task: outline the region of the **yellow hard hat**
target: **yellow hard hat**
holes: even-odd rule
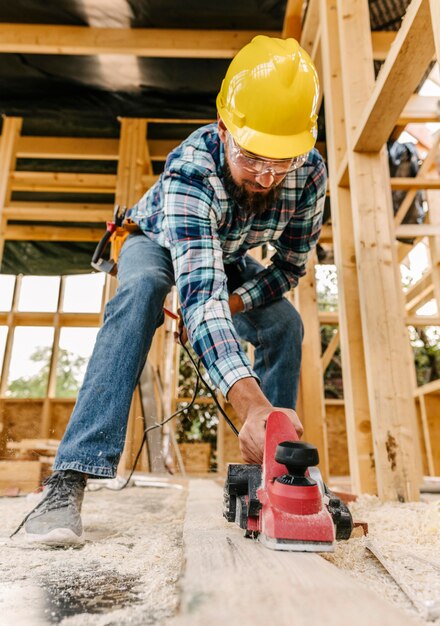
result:
[[[319,90],[319,84],[317,72],[308,54],[303,50],[295,39],[280,39],[259,35],[239,51],[230,64],[217,97],[217,110],[226,127],[239,146],[250,152],[268,158],[280,159],[294,157],[309,151],[314,147],[317,135],[317,106]]]

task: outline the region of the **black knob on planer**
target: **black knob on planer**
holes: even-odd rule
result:
[[[287,467],[288,474],[280,477],[276,480],[285,484],[292,484],[305,486],[310,485],[314,485],[317,483],[310,478],[305,476],[308,467],[315,466],[319,464],[319,456],[317,448],[310,444],[303,442],[298,442],[286,441],[279,444],[276,449],[275,457],[275,461]]]

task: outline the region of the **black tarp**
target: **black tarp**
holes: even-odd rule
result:
[[[229,60],[222,59],[141,58],[122,56],[111,59],[93,56],[18,54],[0,54],[0,113],[11,116],[15,115],[24,117],[23,135],[36,135],[91,137],[119,137],[118,116],[132,117],[215,118],[215,98]],[[216,3],[196,0],[51,0],[16,0],[0,3],[0,22],[63,25],[86,25],[95,27],[272,30],[281,32],[287,0],[225,0]],[[93,244],[7,241],[0,272],[35,274],[71,273],[88,271]],[[397,29],[409,0],[370,0],[371,25],[376,30],[382,27]],[[13,199],[41,201],[42,194],[13,195]],[[165,138],[171,130],[164,125],[155,128],[156,138]],[[29,163],[18,165],[42,170],[50,163]],[[96,202],[95,194],[87,198],[68,200],[63,196],[64,201]],[[320,139],[324,139],[323,116],[320,112]],[[181,138],[185,137],[192,128],[181,127]],[[85,162],[81,162],[82,172],[90,171]],[[179,130],[173,125],[174,138]]]

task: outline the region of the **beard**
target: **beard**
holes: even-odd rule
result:
[[[244,184],[237,184],[233,178],[227,160],[224,161],[223,178],[225,190],[231,198],[247,216],[254,215],[259,216],[269,209],[273,208],[279,197],[281,192],[281,186],[277,185],[270,188],[266,191],[257,191],[253,192]]]

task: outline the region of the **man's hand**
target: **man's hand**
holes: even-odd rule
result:
[[[242,456],[245,463],[258,464],[262,464],[265,438],[266,423],[269,416],[273,411],[280,411],[289,417],[292,422],[299,437],[303,435],[303,427],[296,412],[291,409],[276,407],[271,407],[270,410],[258,411],[249,415],[241,429],[239,435],[239,443]]]
[[[244,463],[261,464],[263,459],[266,423],[269,415],[274,411],[281,411],[287,415],[292,422],[299,437],[303,435],[303,427],[296,412],[292,409],[273,407],[264,395],[254,378],[245,378],[236,382],[229,391],[228,398],[243,424],[239,434],[239,444]]]

